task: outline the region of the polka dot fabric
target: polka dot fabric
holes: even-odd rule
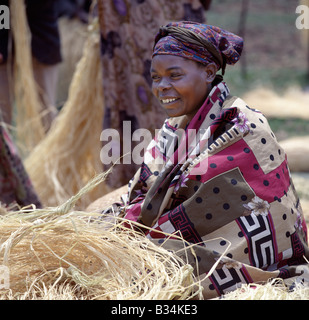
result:
[[[185,255],[195,267],[197,263],[200,276],[206,275],[220,256],[224,255],[214,272],[203,282],[205,298],[213,298],[235,289],[242,283],[265,281],[276,276],[290,280],[301,275],[296,266],[306,264],[304,257],[309,258],[306,226],[300,203],[289,172],[286,155],[278,143],[265,117],[257,110],[250,108],[242,99],[228,95],[229,91],[225,83],[219,83],[212,91],[203,105],[192,119],[181,117],[167,119],[165,123],[146,151],[144,163],[131,182],[129,201],[125,217],[153,228],[145,231],[146,236],[161,245],[175,249],[183,246],[183,242],[176,239],[181,235],[189,244],[195,244],[196,260],[188,250]],[[188,145],[188,137],[191,129],[196,129],[196,145]],[[175,139],[176,129],[182,129],[186,133],[181,140]],[[175,141],[179,143],[167,151],[163,144],[170,145]],[[185,153],[187,158],[179,157]]]

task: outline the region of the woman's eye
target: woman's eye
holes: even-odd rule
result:
[[[160,77],[157,75],[151,75],[152,80],[155,81],[159,80]]]
[[[171,73],[171,78],[174,79],[180,78],[181,76],[181,74],[179,73],[173,73],[172,75]]]

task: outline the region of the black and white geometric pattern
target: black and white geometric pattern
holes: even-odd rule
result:
[[[228,268],[224,267],[220,269],[217,269],[211,274],[210,279],[215,290],[221,295],[234,290],[238,288],[243,284],[247,284],[253,281],[252,280],[248,275],[245,268],[244,267],[240,268]]]
[[[181,129],[175,130],[167,125],[167,123],[166,122],[162,129],[162,133],[163,134],[159,135],[159,140],[157,144],[160,153],[166,158],[170,158],[171,156],[175,151],[175,150],[179,145],[181,137],[181,134],[184,134],[184,130]]]
[[[248,252],[251,265],[260,268],[264,269],[273,264],[277,261],[277,249],[274,229],[270,214],[266,215],[268,216],[260,215],[256,216],[253,212],[250,216],[246,216],[238,218],[237,222],[243,233],[247,241],[248,247]]]

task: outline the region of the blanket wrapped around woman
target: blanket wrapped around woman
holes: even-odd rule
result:
[[[184,254],[196,268],[196,273],[203,279],[204,297],[209,298],[219,296],[238,287],[242,284],[264,281],[272,278],[299,279],[306,278],[309,255],[306,226],[299,199],[295,190],[288,167],[286,154],[277,141],[264,115],[257,110],[251,108],[241,99],[231,95],[225,82],[217,75],[210,91],[201,107],[192,115],[185,114],[173,117],[168,117],[145,151],[144,161],[129,185],[127,202],[119,207],[119,214],[129,220],[138,222],[143,226],[142,230],[147,237],[172,250],[181,249],[184,245],[179,236],[189,244],[194,244],[195,257],[187,250]],[[226,62],[232,64],[238,60],[242,44],[239,38],[218,28],[185,22],[172,24],[171,32],[178,32],[168,36],[169,28],[162,28],[154,54],[165,54],[183,57],[207,64],[213,60],[224,70]],[[213,59],[216,52],[210,54],[208,50],[211,46],[206,41],[207,50],[194,47],[177,40],[180,25],[182,35],[186,28],[203,36],[217,47],[224,59]],[[211,268],[216,265],[215,271]]]
[[[296,275],[297,266],[306,262],[304,256],[308,258],[307,231],[299,199],[295,191],[288,167],[286,155],[278,143],[263,114],[248,107],[244,101],[236,97],[231,97],[225,83],[219,83],[213,90],[200,110],[190,122],[186,123],[186,116],[167,119],[159,133],[150,144],[143,164],[129,184],[129,198],[125,218],[140,222],[153,229],[144,231],[148,238],[159,239],[159,243],[163,243],[168,234],[177,234],[190,243],[199,244],[198,255],[199,274],[208,273],[222,252],[230,245],[223,260],[204,284],[206,298],[210,298],[224,293],[236,288],[241,283],[258,282],[277,277],[288,278]],[[181,151],[191,147],[184,147],[194,130],[201,133],[195,137],[197,149],[193,149],[191,154],[186,153],[187,161],[179,161],[176,165],[168,161],[169,157],[179,158]],[[171,146],[178,140],[182,140],[171,155],[166,154],[173,147],[162,149],[162,145]],[[178,241],[166,241],[165,245],[171,248],[178,246]],[[178,138],[177,131],[184,132],[183,139]]]

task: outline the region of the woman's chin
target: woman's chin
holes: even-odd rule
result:
[[[182,113],[181,110],[174,108],[176,109],[172,108],[165,108],[165,110],[166,114],[170,117],[176,117],[181,116],[183,115],[183,111]]]

